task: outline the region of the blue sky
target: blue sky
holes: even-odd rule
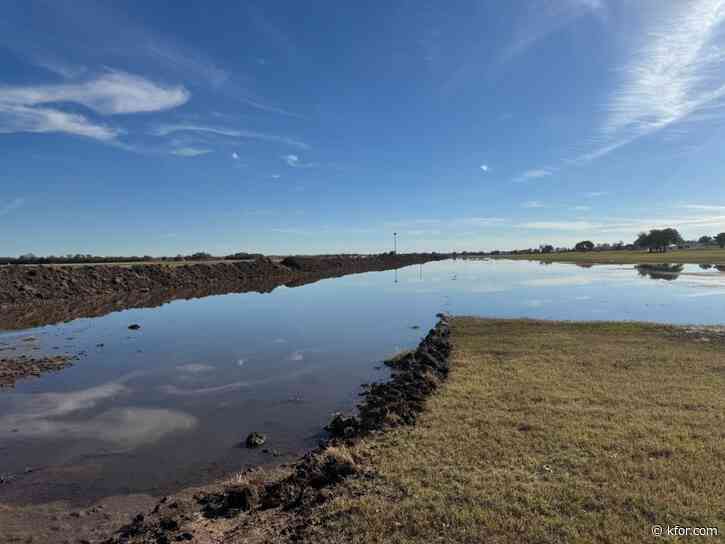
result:
[[[725,1],[617,1],[599,0],[353,3],[327,2],[78,2],[5,2],[0,20],[0,254],[175,254],[195,251],[291,253],[389,250],[394,231],[398,231],[401,250],[470,250],[571,244],[579,240],[630,241],[643,229],[673,225],[688,237],[725,231],[725,190],[722,159],[725,86]]]

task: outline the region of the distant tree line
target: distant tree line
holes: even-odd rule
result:
[[[664,229],[653,229],[647,232],[641,232],[633,243],[627,244],[621,241],[612,244],[606,243],[596,244],[590,240],[584,240],[575,244],[573,248],[565,247],[555,247],[550,244],[542,244],[537,248],[533,248],[505,251],[498,250],[489,252],[469,252],[473,254],[487,254],[492,255],[543,254],[565,252],[615,251],[626,250],[646,249],[651,252],[665,252],[669,249],[675,248],[682,249],[705,246],[718,246],[725,249],[725,232],[712,236],[701,236],[698,240],[685,241],[676,228],[666,228]]]

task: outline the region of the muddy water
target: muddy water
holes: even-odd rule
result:
[[[353,407],[362,383],[387,377],[379,362],[394,351],[414,346],[441,311],[482,316],[569,319],[620,319],[683,323],[725,323],[725,273],[696,266],[639,270],[631,266],[542,265],[528,262],[454,260],[344,277],[293,288],[279,288],[267,294],[234,294],[176,301],[157,308],[127,310],[48,327],[0,332],[0,350],[50,355],[65,353],[82,355],[74,366],[57,373],[19,382],[14,389],[0,391],[0,473],[7,482],[0,484],[0,502],[33,503],[64,499],[83,504],[108,495],[134,492],[167,493],[184,486],[202,483],[246,466],[290,459],[317,443],[322,428],[332,412]],[[238,446],[252,430],[269,435],[268,452]],[[132,322],[142,326],[137,332],[127,329]]]

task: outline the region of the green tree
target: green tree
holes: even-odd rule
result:
[[[725,248],[725,232],[723,232],[715,236],[715,240],[717,244],[718,244],[720,248]]]
[[[684,242],[683,238],[677,230],[673,228],[668,228],[664,229],[653,229],[648,232],[650,233],[640,233],[635,242],[635,246],[649,249],[651,251],[657,251],[666,252],[669,245],[676,244],[680,244]]]
[[[645,249],[650,248],[651,244],[651,234],[646,232],[640,232],[637,238],[634,243],[636,247]]]
[[[708,245],[712,243],[713,239],[711,236],[703,235],[705,236],[701,236],[698,241],[701,244]]]
[[[588,240],[585,240],[580,242],[575,245],[575,250],[578,251],[589,251],[593,250],[595,246],[594,243]]]

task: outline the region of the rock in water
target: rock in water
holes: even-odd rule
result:
[[[263,445],[266,441],[266,436],[260,433],[256,432],[252,432],[252,433],[248,435],[245,441],[247,448],[257,448]]]

